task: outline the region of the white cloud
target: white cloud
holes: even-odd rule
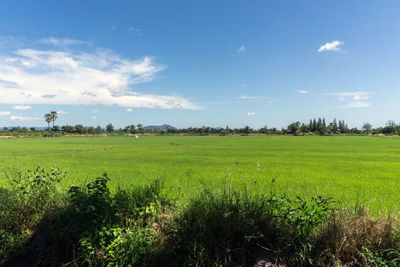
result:
[[[13,106],[12,108],[13,110],[22,111],[26,111],[31,109],[31,106]],[[1,103],[1,99],[0,101]]]
[[[352,102],[350,102],[343,106],[337,107],[340,108],[361,108],[370,107],[370,104],[366,102],[356,101]]]
[[[98,118],[95,116],[91,116],[92,119],[95,120]]]
[[[254,112],[248,112],[247,115],[249,116],[253,116],[257,114]]]
[[[56,112],[59,114],[61,114],[66,115],[71,113],[69,111],[65,111],[61,110]]]
[[[242,45],[238,50],[237,52],[240,53],[244,52],[246,50],[245,46]]]
[[[142,31],[141,29],[133,26],[130,26],[128,29],[128,31],[133,32],[135,32],[139,34],[139,36]]]
[[[244,99],[242,100],[249,99],[264,99],[267,97],[263,96],[249,96],[243,95],[238,98],[240,99]]]
[[[131,108],[127,108],[126,111],[127,112],[133,112],[135,111]]]
[[[9,116],[11,113],[8,111],[0,111],[0,116]]]
[[[335,41],[330,42],[326,43],[319,48],[318,51],[318,52],[329,51],[340,51],[340,45],[344,44],[344,42],[335,40]]]
[[[13,121],[18,120],[18,121],[33,120],[41,120],[40,118],[30,117],[15,116],[11,116],[10,115],[9,120]]]
[[[343,109],[350,108],[361,108],[370,107],[370,103],[366,102],[366,100],[370,99],[372,93],[368,92],[358,91],[360,92],[345,92],[329,93],[324,95],[334,96],[338,98],[336,99],[342,102],[346,103],[342,106],[334,107],[337,108]]]
[[[298,93],[303,94],[307,94],[310,93],[306,90],[298,90]]]
[[[178,109],[199,109],[201,108],[182,97],[171,95],[158,95],[134,92],[131,87],[136,84],[150,81],[156,78],[157,74],[166,67],[156,63],[153,58],[147,56],[137,60],[132,60],[121,57],[108,50],[98,49],[90,53],[53,50],[19,49],[12,55],[0,55],[0,82],[0,104],[45,104],[54,105],[58,104],[81,105],[115,105],[124,107],[143,108]]]
[[[49,37],[38,41],[38,43],[54,45],[55,46],[65,46],[76,45],[89,44],[91,43],[79,40],[64,38],[58,39],[53,37]]]
[[[369,92],[361,91],[359,92],[347,92],[329,93],[325,95],[327,95],[338,96],[340,101],[344,101],[349,98],[356,101],[363,100],[367,100],[371,97],[371,93]]]

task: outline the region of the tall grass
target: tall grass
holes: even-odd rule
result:
[[[109,176],[105,174],[86,184],[70,187],[67,192],[58,186],[65,174],[57,168],[47,170],[39,167],[32,171],[17,171],[10,174],[8,189],[0,188],[0,265],[9,266],[178,266],[251,266],[261,261],[288,266],[397,266],[400,262],[400,243],[397,219],[392,217],[376,219],[364,209],[353,210],[333,208],[332,199],[319,197],[306,200],[300,198],[290,199],[272,194],[273,190],[266,194],[227,183],[217,187],[203,186],[184,203],[171,200],[160,180],[155,180],[149,184],[128,189],[120,188],[111,193],[108,186]]]

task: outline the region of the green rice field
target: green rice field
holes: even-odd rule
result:
[[[68,172],[62,186],[79,185],[101,175],[105,170],[111,179],[110,184],[112,188],[129,186],[147,183],[156,178],[163,179],[167,192],[184,199],[203,185],[218,185],[226,181],[238,186],[247,184],[251,190],[271,192],[288,196],[310,197],[320,195],[332,198],[343,206],[354,207],[358,201],[366,204],[373,213],[397,212],[400,207],[400,139],[378,137],[342,136],[319,137],[315,136],[247,136],[240,137],[202,136],[142,136],[138,138],[121,137],[77,137],[0,139],[0,184],[6,185],[4,170],[11,167],[26,169],[33,168],[38,165],[45,167],[56,166]]]

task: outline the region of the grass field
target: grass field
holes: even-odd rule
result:
[[[176,195],[180,194],[183,199],[198,189],[201,184],[218,184],[226,180],[238,185],[245,183],[253,190],[272,191],[290,196],[310,197],[320,195],[327,197],[332,197],[343,205],[350,207],[354,206],[358,199],[363,202],[376,214],[400,209],[400,139],[365,137],[322,137],[310,136],[304,137],[282,136],[228,137],[211,137],[150,136],[137,139],[130,137],[78,137],[15,139],[0,140],[0,168],[5,169],[11,166],[17,166],[23,169],[32,168],[38,165],[45,167],[56,166],[68,172],[67,179],[63,181],[65,186],[72,184],[79,185],[100,175],[105,171],[111,176],[110,186],[114,188],[147,183],[155,178],[162,178],[169,193]],[[5,184],[5,174],[1,171],[0,183]]]

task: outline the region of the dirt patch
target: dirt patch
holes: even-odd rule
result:
[[[67,134],[69,135],[64,135],[64,137],[106,137],[109,135],[105,134],[80,134],[82,135],[76,134],[77,135]]]
[[[24,136],[0,136],[0,139],[11,139],[20,138],[24,138]]]

